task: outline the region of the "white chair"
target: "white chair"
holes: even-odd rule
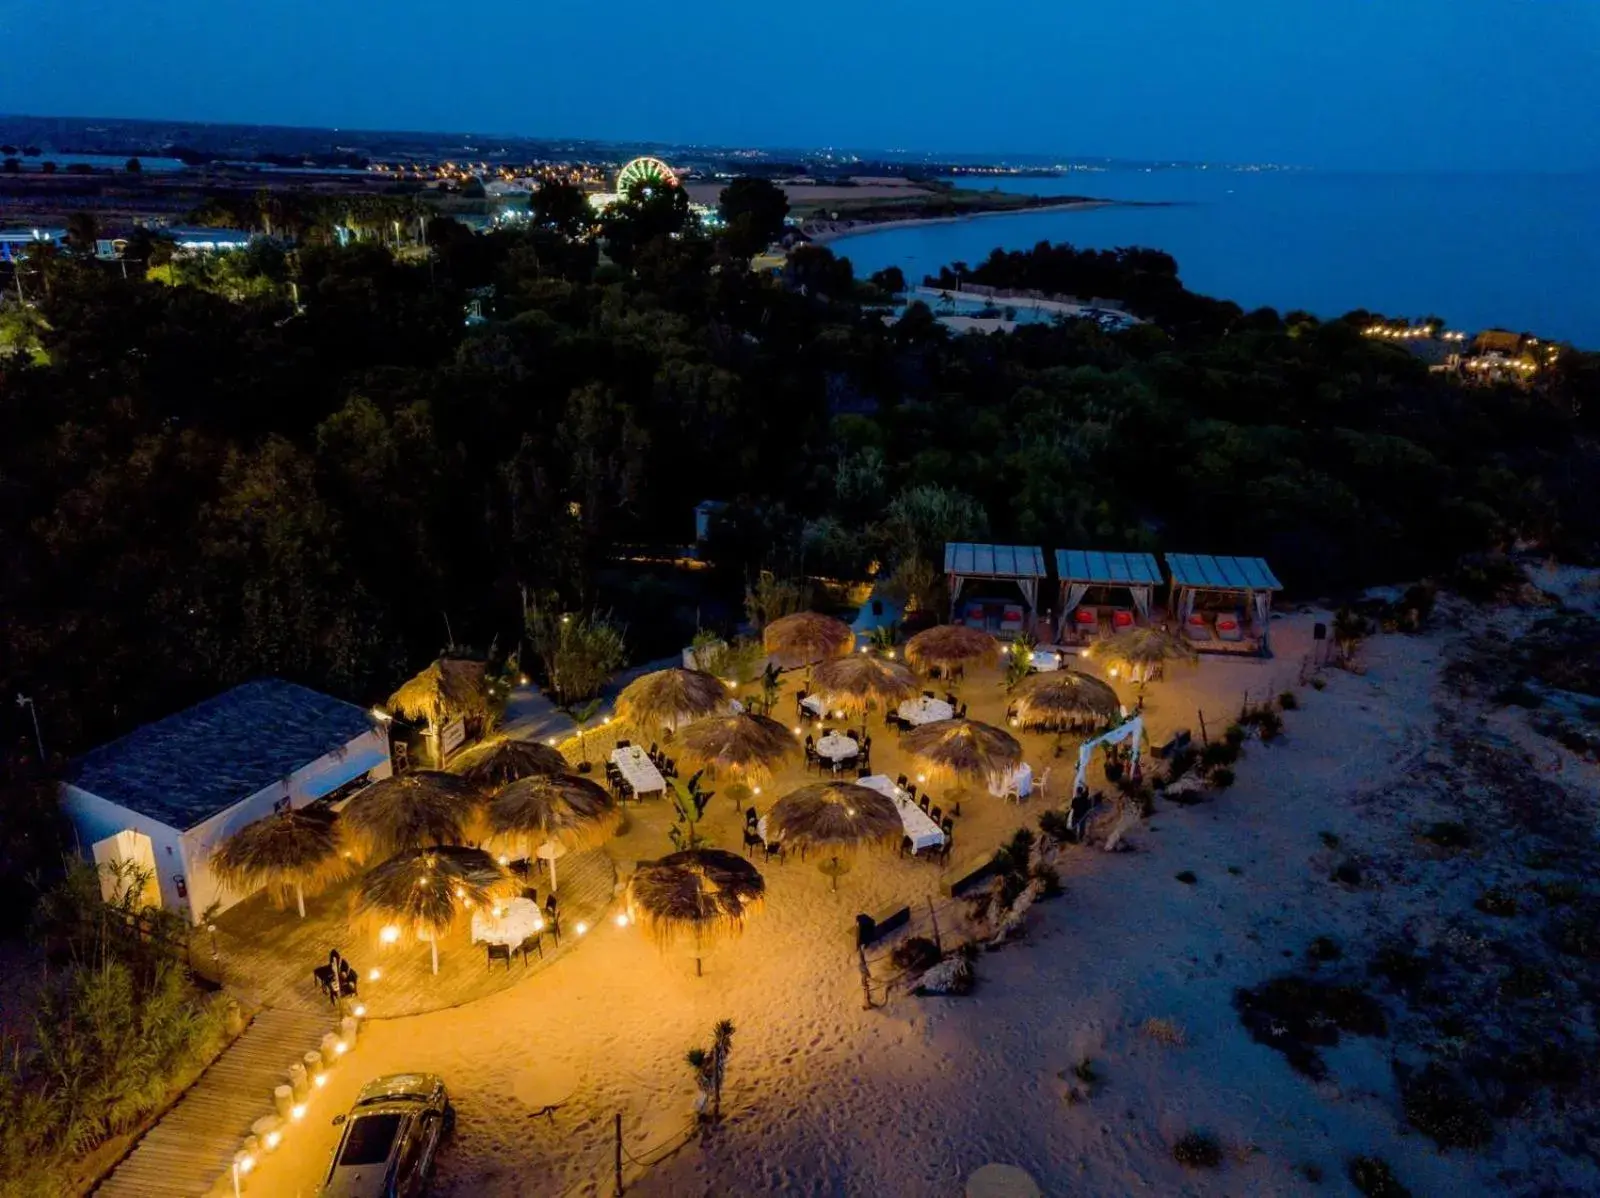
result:
[[[1044,796],[1053,766],[1047,768],[1041,776],[1034,781],[1032,789],[1034,794]]]

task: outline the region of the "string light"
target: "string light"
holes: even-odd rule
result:
[[[588,929],[587,923],[583,922],[578,922],[575,929],[578,935],[581,936],[585,935]]]

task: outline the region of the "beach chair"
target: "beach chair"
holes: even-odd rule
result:
[[[1220,613],[1216,617],[1215,629],[1217,638],[1222,641],[1234,642],[1241,641],[1244,636],[1240,613],[1236,610]]]
[[[1204,613],[1196,611],[1190,614],[1184,625],[1185,636],[1192,641],[1208,643],[1214,639],[1210,624]]]

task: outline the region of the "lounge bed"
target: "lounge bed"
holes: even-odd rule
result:
[[[973,603],[965,606],[963,622],[968,627],[983,630],[986,626],[985,610],[982,604]]]
[[[1244,636],[1240,613],[1236,610],[1219,613],[1216,618],[1215,628],[1217,637],[1222,641],[1235,642],[1243,640]]]
[[[1113,633],[1125,631],[1135,626],[1134,612],[1129,608],[1113,608],[1111,615],[1111,625]]]
[[[1003,608],[1002,619],[1000,625],[1000,632],[1016,632],[1020,633],[1023,629],[1024,619],[1024,613],[1022,607],[1009,605]]]
[[[1099,616],[1096,608],[1080,606],[1073,611],[1071,619],[1071,626],[1075,634],[1082,638],[1088,638],[1093,636],[1097,633],[1099,625]]]
[[[1204,613],[1197,611],[1191,613],[1185,622],[1184,627],[1185,634],[1190,640],[1208,643],[1214,639],[1210,623]]]

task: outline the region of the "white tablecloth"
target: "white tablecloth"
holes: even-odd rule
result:
[[[817,717],[822,716],[824,708],[822,696],[813,694],[808,696],[800,701],[800,706]]]
[[[1013,791],[1025,799],[1032,791],[1033,772],[1030,764],[1024,763],[1007,779],[990,785],[990,793],[1001,797]]]
[[[941,700],[919,697],[902,703],[897,710],[899,717],[915,725],[919,725],[953,718],[954,710],[950,704]]]
[[[610,759],[637,793],[664,792],[667,784],[660,772],[642,748],[632,747],[615,749],[610,755]]]
[[[1034,671],[1041,672],[1055,671],[1062,668],[1062,661],[1061,654],[1054,650],[1036,649],[1032,653],[1032,667]]]
[[[857,784],[878,791],[895,802],[906,834],[912,841],[913,850],[919,852],[925,849],[940,847],[944,841],[944,835],[939,826],[886,775],[874,775],[858,780]]]
[[[483,942],[516,946],[544,927],[543,918],[536,903],[526,898],[516,898],[500,904],[500,914],[497,918],[492,910],[478,909],[474,911],[471,923],[471,938],[474,943]]]
[[[859,752],[859,744],[852,738],[835,733],[825,736],[815,744],[818,755],[833,761],[839,761],[857,756]]]

